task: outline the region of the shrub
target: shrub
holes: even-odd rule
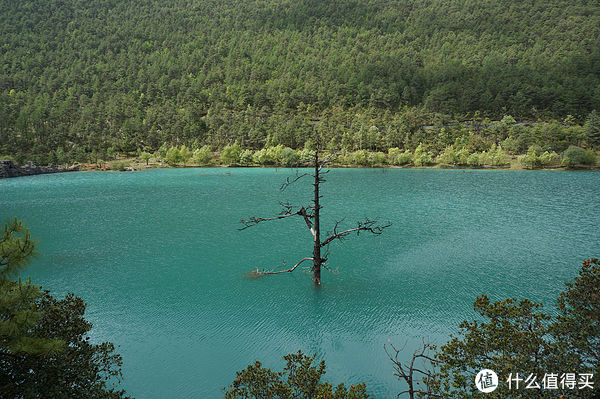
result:
[[[352,165],[353,163],[353,154],[349,152],[344,152],[339,158],[338,156],[338,160],[341,164],[348,165]]]
[[[542,166],[550,166],[559,165],[560,163],[560,159],[559,155],[555,152],[554,151],[550,153],[546,151],[539,157],[539,161]]]
[[[189,161],[191,157],[191,153],[187,146],[183,145],[182,145],[179,150],[179,154],[181,162],[185,165]]]
[[[386,162],[386,157],[384,153],[382,152],[377,152],[373,153],[370,153],[368,157],[368,161],[369,165],[384,165]]]
[[[240,163],[243,165],[249,165],[253,163],[253,154],[251,150],[246,149],[246,150],[243,151],[240,156]]]
[[[431,154],[423,150],[422,145],[423,144],[419,144],[417,148],[415,149],[413,163],[417,166],[423,166],[428,165],[432,163],[432,159]]]
[[[166,143],[162,143],[164,144],[156,151],[156,157],[162,160],[165,160],[167,152],[168,152],[168,147]]]
[[[397,159],[397,164],[399,165],[403,165],[411,163],[412,159],[413,159],[413,155],[410,150],[406,150],[406,151],[399,155]]]
[[[596,158],[595,153],[591,150],[584,150],[583,148],[572,145],[568,147],[563,154],[562,165],[570,167],[577,165],[591,165],[595,162]]]
[[[298,163],[300,156],[297,151],[294,150],[288,147],[284,147],[280,152],[279,157],[280,163],[287,166],[291,166]]]
[[[113,161],[109,163],[110,170],[117,171],[125,171],[125,170],[129,165],[129,164],[123,161]]]
[[[388,163],[393,165],[397,165],[398,163],[398,159],[401,154],[402,153],[400,149],[396,147],[392,148],[388,148]]]
[[[591,165],[595,164],[597,159],[596,154],[593,150],[589,149],[587,150],[586,150],[583,163],[585,165]]]
[[[491,165],[492,161],[491,157],[489,153],[485,151],[479,153],[479,165],[482,166],[487,165]]]
[[[170,147],[166,154],[166,155],[165,159],[168,164],[173,165],[177,165],[181,160],[181,155],[179,149],[175,146],[171,146],[173,147]]]
[[[467,160],[467,165],[470,166],[480,166],[479,158],[480,154],[476,152],[471,154],[470,154]]]
[[[199,165],[206,165],[211,163],[212,161],[212,152],[211,152],[209,147],[205,145],[205,146],[195,150],[193,153],[193,162]]]
[[[458,163],[458,157],[456,152],[453,146],[449,146],[437,157],[437,161],[441,164],[446,165],[454,165]]]
[[[269,158],[273,160],[273,163],[277,163],[280,162],[281,158],[281,153],[284,147],[283,145],[278,145],[276,146],[269,146],[265,148],[267,152]]]
[[[467,165],[470,154],[469,150],[465,148],[463,148],[456,153],[456,155],[457,161],[456,159],[457,164],[462,165]]]
[[[307,161],[314,160],[315,152],[315,151],[305,146],[305,147],[300,153],[300,160],[303,161]],[[306,142],[309,143],[309,141]]]
[[[509,163],[507,155],[504,152],[501,146],[497,146],[494,150],[493,146],[490,151],[491,163],[494,166],[501,166],[505,165]]]
[[[237,142],[235,143],[224,147],[221,153],[221,162],[225,165],[234,165],[240,163],[240,157],[242,150],[239,144]]]
[[[369,164],[369,154],[367,150],[359,150],[353,153],[353,163],[359,165],[364,166],[368,166]]]
[[[253,161],[258,164],[263,165],[270,165],[275,164],[276,160],[276,159],[273,158],[271,153],[265,148],[262,149],[254,153],[253,157]]]
[[[412,154],[409,149],[403,152],[398,148],[390,148],[388,151],[388,163],[395,165],[402,165],[410,163],[412,160]]]

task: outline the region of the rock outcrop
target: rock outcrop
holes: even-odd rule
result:
[[[68,168],[56,167],[51,165],[45,166],[40,166],[36,165],[32,162],[28,162],[26,165],[20,166],[9,160],[0,160],[0,178],[5,178],[36,175],[42,174],[66,172],[71,171],[75,171],[80,169],[76,166]]]

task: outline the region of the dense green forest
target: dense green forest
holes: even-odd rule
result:
[[[0,155],[43,163],[60,161],[61,155],[72,162],[111,158],[113,153],[156,152],[163,144],[219,150],[236,142],[245,150],[280,145],[302,150],[316,125],[325,129],[328,143],[348,151],[387,151],[391,148],[414,151],[420,145],[435,158],[449,146],[458,151],[469,142],[472,151],[488,151],[496,144],[511,154],[524,154],[533,146],[560,153],[571,145],[597,149],[600,142],[600,97],[600,6],[597,0],[485,0],[280,0],[235,1],[231,0],[29,0],[0,2]],[[520,123],[499,123],[508,114]]]

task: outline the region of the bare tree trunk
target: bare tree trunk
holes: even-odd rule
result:
[[[305,257],[293,266],[283,270],[271,271],[257,269],[248,274],[249,277],[258,277],[266,275],[285,273],[293,272],[304,261],[313,260],[312,270],[314,286],[321,286],[321,268],[328,268],[327,264],[329,252],[329,244],[336,240],[342,241],[349,235],[355,231],[358,236],[361,232],[369,232],[376,235],[381,234],[385,228],[389,227],[391,223],[379,225],[373,220],[367,218],[363,221],[358,221],[357,226],[340,232],[338,228],[341,221],[336,221],[332,232],[327,233],[328,237],[321,241],[320,232],[320,211],[322,207],[320,203],[320,183],[327,181],[322,176],[330,171],[322,168],[332,160],[332,154],[329,159],[320,160],[320,149],[317,142],[314,158],[314,173],[309,172],[298,174],[293,178],[288,177],[281,187],[282,190],[305,176],[314,177],[312,206],[306,207],[302,206],[298,209],[289,203],[281,203],[283,210],[276,216],[267,218],[255,217],[239,221],[244,225],[238,230],[244,230],[262,222],[284,219],[295,216],[301,216],[313,237],[314,243],[312,257]],[[321,253],[322,247],[326,247],[324,258]]]
[[[321,267],[322,263],[321,254],[320,227],[320,204],[319,183],[320,185],[319,168],[320,170],[318,147],[315,151],[315,162],[314,187],[314,238],[313,261],[313,280],[315,285],[321,285]]]

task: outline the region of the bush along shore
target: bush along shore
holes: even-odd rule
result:
[[[140,141],[134,146],[82,146],[72,143],[65,147],[59,146],[46,153],[4,151],[0,158],[22,163],[30,159],[38,165],[49,164],[65,166],[79,164],[83,169],[128,170],[150,167],[209,166],[296,166],[311,158],[315,137],[319,138],[321,151],[335,152],[334,166],[347,167],[408,167],[545,169],[568,168],[598,169],[600,144],[600,114],[592,111],[584,121],[577,122],[572,116],[560,121],[518,121],[509,115],[495,121],[483,118],[458,122],[450,119],[428,120],[433,124],[427,125],[425,117],[410,121],[415,115],[406,110],[397,118],[378,119],[376,115],[357,113],[353,118],[337,120],[331,115],[313,120],[304,120],[281,129],[258,129],[263,138],[257,142],[231,134],[229,139],[215,142],[205,137],[164,141],[156,144]],[[237,125],[231,124],[230,130],[234,131]]]
[[[488,150],[472,151],[465,147],[460,148],[453,145],[436,154],[421,144],[413,152],[409,149],[391,148],[386,152],[362,149],[354,151],[328,149],[333,155],[332,167],[392,168],[495,169],[531,170],[536,169],[567,170],[600,170],[600,156],[593,150],[571,145],[562,153],[544,150],[538,145],[531,145],[525,154],[515,155],[508,153],[499,145],[493,144]],[[195,147],[164,145],[154,152],[139,151],[136,155],[113,153],[108,161],[97,159],[93,162],[68,163],[63,166],[37,166],[32,161],[20,167],[11,160],[0,161],[0,178],[14,177],[82,170],[123,171],[133,171],[154,168],[193,167],[300,167],[314,158],[314,150],[310,142],[303,150],[296,150],[282,145],[270,146],[257,150],[244,149],[237,143],[226,146],[219,151],[213,151],[209,146]]]
[[[551,151],[544,151],[538,146],[531,146],[525,154],[515,156],[504,151],[501,146],[492,145],[487,151],[478,151],[470,152],[467,148],[457,149],[453,146],[449,146],[442,153],[434,154],[420,145],[413,151],[407,149],[391,148],[386,152],[363,150],[351,151],[330,151],[334,156],[330,167],[401,168],[514,169],[518,170],[529,169],[573,169],[600,170],[600,159],[595,151],[575,146],[571,146],[561,154]],[[298,167],[308,163],[314,156],[314,150],[310,148],[296,150],[280,145],[268,147],[255,151],[244,149],[235,142],[219,151],[212,151],[207,145],[196,149],[185,146],[172,146],[164,145],[155,153],[141,152],[135,156],[117,155],[110,161],[99,160],[95,163],[87,163],[79,165],[82,169],[90,170],[132,171],[153,168],[188,167]]]

